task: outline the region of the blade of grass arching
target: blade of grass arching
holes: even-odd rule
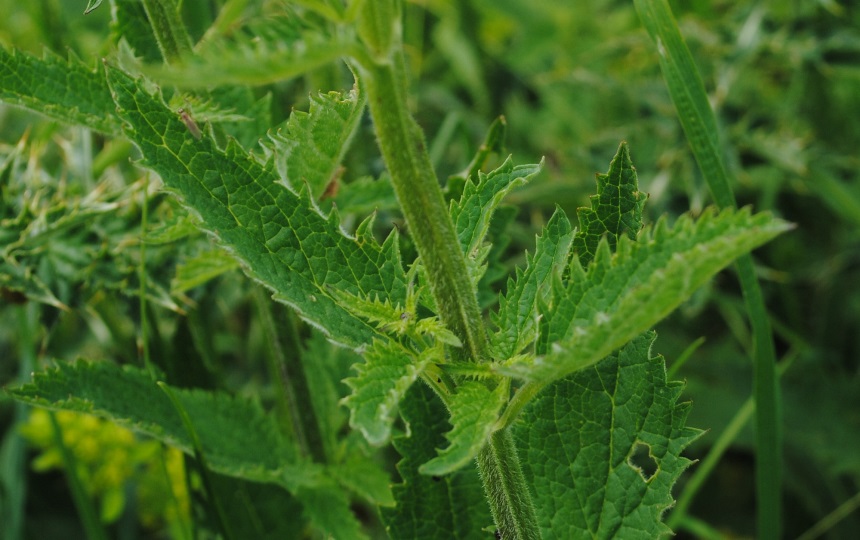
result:
[[[712,446],[706,456],[695,468],[695,472],[686,484],[666,522],[668,526],[674,530],[688,517],[687,512],[696,495],[704,484],[726,451],[750,419],[755,409],[755,404],[751,396],[741,407]]]
[[[667,371],[667,380],[674,380],[677,373],[681,368],[704,343],[706,339],[702,336],[701,336],[688,346],[670,366]]]
[[[674,530],[683,527],[691,517],[687,513],[692,502],[729,447],[749,421],[755,411],[755,403],[754,398],[750,397],[743,404],[711,447],[703,460],[696,466],[695,471],[687,482],[682,493],[678,498],[666,522],[668,526]],[[793,362],[798,355],[798,351],[794,351],[792,355],[785,358],[778,368],[778,375],[781,376]]]
[[[707,180],[714,199],[720,207],[735,207],[736,203],[720,148],[715,118],[708,102],[703,83],[666,0],[633,0],[645,27],[657,45],[661,68],[681,123],[703,175]],[[775,351],[763,298],[754,270],[752,256],[746,255],[737,260],[737,269],[754,336],[754,397],[756,404],[756,470],[758,537],[764,540],[781,538],[781,437],[778,387],[776,373]]]
[[[225,511],[214,483],[211,472],[207,464],[199,438],[188,414],[180,401],[176,397],[168,385],[160,381],[157,384],[168,397],[179,415],[192,443],[195,460],[198,464],[202,482],[210,504],[214,511],[216,521],[221,532],[226,540],[232,540],[236,538],[232,531]]]
[[[796,539],[799,540],[813,540],[822,536],[841,521],[852,513],[860,508],[860,491],[839,506]]]
[[[75,457],[63,441],[62,430],[54,411],[49,411],[49,416],[52,426],[54,441],[60,452],[69,488],[88,540],[108,540],[108,535],[101,522],[93,502],[87,493],[77,473],[77,465]]]

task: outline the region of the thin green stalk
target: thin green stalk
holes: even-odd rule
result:
[[[705,338],[702,336],[697,339],[686,348],[671,365],[667,371],[667,380],[673,380],[681,368],[692,356],[699,347],[704,344]]]
[[[689,516],[688,516],[680,523],[679,528],[691,533],[697,538],[701,540],[725,540],[726,536],[724,533],[716,529],[707,523]]]
[[[99,518],[93,502],[87,493],[77,474],[77,464],[73,454],[65,444],[62,435],[62,428],[56,418],[56,413],[49,410],[49,417],[52,425],[54,441],[61,455],[69,488],[76,508],[80,517],[86,535],[89,540],[108,540],[108,535]]]
[[[199,467],[202,482],[214,512],[216,520],[223,535],[227,540],[232,540],[236,538],[232,530],[219,494],[216,489],[213,475],[209,467],[196,430],[187,412],[181,402],[166,383],[159,381],[158,385],[165,393],[173,405],[190,437],[195,459]]]
[[[683,527],[684,522],[689,518],[687,512],[694,499],[705,483],[726,451],[748,423],[756,408],[754,398],[750,397],[744,403],[711,447],[704,459],[695,467],[695,471],[688,481],[671,512],[666,524],[673,529]],[[793,362],[796,354],[785,359],[779,366],[778,375],[782,375]]]
[[[839,506],[809,529],[796,539],[799,540],[813,540],[823,535],[841,521],[860,508],[860,491]]]
[[[748,398],[735,415],[715,442],[704,459],[695,468],[695,472],[686,484],[667,520],[667,525],[673,529],[679,527],[680,523],[688,517],[687,512],[695,497],[703,486],[726,451],[750,419],[755,410],[755,404],[752,398]]]
[[[736,207],[730,179],[722,157],[716,121],[707,99],[703,83],[666,0],[634,0],[639,16],[658,48],[661,68],[684,131],[715,200],[719,207]],[[769,321],[751,256],[746,254],[737,260],[737,269],[753,332],[754,396],[757,405],[755,424],[757,459],[756,469],[758,537],[763,540],[775,540],[781,537],[781,469],[782,465],[780,400],[776,374],[776,358]]]
[[[277,407],[279,419],[286,424],[286,428],[295,438],[302,453],[318,462],[326,462],[326,450],[322,433],[317,417],[312,405],[313,401],[303,365],[301,342],[299,338],[296,316],[285,306],[270,301],[263,289],[259,287],[255,289],[254,298],[260,317],[266,339],[267,349],[266,359],[270,374],[276,386],[278,398]]]
[[[508,540],[540,540],[540,535],[536,515],[528,487],[522,472],[512,435],[509,430],[504,429],[494,432],[489,442],[478,455],[477,462],[491,511],[498,530],[499,537]]]
[[[141,349],[144,365],[154,380],[157,378],[157,371],[151,360],[149,345],[150,341],[149,320],[148,306],[146,300],[146,285],[147,281],[146,266],[146,242],[145,237],[148,224],[148,199],[149,175],[145,173],[143,181],[143,193],[141,207],[141,227],[140,248],[139,252],[140,258],[138,269],[139,289],[138,294],[139,298],[141,329]]]
[[[14,405],[14,422],[7,429],[0,446],[0,504],[0,538],[16,540],[23,539],[26,497],[27,493],[26,444],[17,428],[27,420],[29,406],[17,401]],[[18,321],[18,341],[17,348],[19,360],[17,382],[22,385],[29,380],[34,368],[36,356],[36,337],[33,330],[37,327],[37,304],[32,301],[17,309]]]

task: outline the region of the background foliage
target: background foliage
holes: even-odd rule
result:
[[[703,1],[672,3],[717,113],[725,154],[735,176],[738,202],[774,212],[799,227],[755,253],[783,364],[786,536],[797,537],[860,492],[860,344],[856,330],[860,316],[860,158],[860,9],[845,2]],[[135,364],[139,348],[150,347],[167,373],[178,357],[194,369],[175,373],[176,380],[274,401],[267,373],[265,323],[257,313],[254,286],[197,231],[172,199],[160,193],[148,198],[145,254],[147,310],[140,312],[140,232],[144,195],[154,190],[129,163],[131,147],[0,104],[0,243],[3,280],[29,278],[31,303],[10,292],[0,306],[0,384],[27,379],[43,358],[75,359],[78,355]],[[629,141],[642,190],[651,194],[645,210],[652,224],[658,215],[701,210],[710,200],[675,116],[650,42],[630,2],[531,0],[407,1],[406,34],[418,121],[428,134],[431,156],[441,178],[465,168],[491,122],[502,113],[508,122],[507,151],[532,162],[545,156],[545,171],[507,199],[519,209],[508,245],[493,256],[504,266],[522,265],[537,233],[559,203],[572,216],[594,190],[593,173],[603,171],[621,139]],[[706,456],[751,394],[750,336],[736,279],[726,271],[659,327],[654,352],[665,356],[676,377],[688,381],[683,394],[693,401],[687,425],[710,429],[686,453],[691,458]],[[34,418],[22,432],[15,422],[27,422],[27,413],[7,400],[0,403],[4,511],[23,492],[28,537],[52,537],[81,525],[59,474],[31,470],[32,458],[47,463]],[[19,3],[0,0],[0,40],[6,48],[77,56],[92,67],[114,38],[106,6],[83,17],[83,4],[53,0]],[[685,534],[753,535],[752,433],[740,428],[689,509],[692,518],[680,524]],[[308,110],[311,91],[350,88],[352,79],[345,67],[334,66],[260,89],[246,105],[253,107],[270,92],[272,125],[285,120],[291,109]],[[382,168],[369,123],[363,122],[345,162],[353,177],[379,175]],[[199,39],[224,2],[185,0],[183,6],[193,39]],[[134,505],[151,510],[143,497],[131,497],[112,525],[118,532],[135,529]],[[850,538],[860,527],[860,513],[855,512],[827,531],[830,538]],[[401,222],[393,206],[375,203],[379,232]],[[182,535],[182,517],[163,512],[155,526]],[[277,2],[248,2],[248,15],[272,14]],[[337,197],[366,197],[361,188],[344,185]],[[343,425],[344,410],[325,411],[326,421]],[[28,439],[27,464],[12,460],[24,443]],[[137,337],[146,320],[151,341],[142,344]],[[135,463],[156,464],[154,454],[134,456]],[[247,493],[247,499],[274,500],[270,493]],[[683,352],[701,337],[704,341],[689,358]],[[248,126],[250,142],[264,130]],[[30,244],[14,244],[26,229]],[[393,470],[396,455],[381,455]],[[344,396],[346,386],[326,390]],[[685,493],[685,476],[674,493]],[[374,201],[392,201],[390,192]],[[21,351],[38,350],[34,359]]]

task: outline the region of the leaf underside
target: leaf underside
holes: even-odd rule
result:
[[[443,475],[448,474],[471,463],[489,439],[500,409],[508,400],[508,385],[500,385],[492,392],[481,382],[467,381],[458,386],[457,391],[448,405],[450,412],[450,422],[454,427],[445,435],[450,443],[445,449],[439,451],[439,455],[419,468],[420,473],[427,475]]]
[[[314,200],[319,199],[331,182],[337,182],[337,170],[361,119],[364,108],[365,94],[358,91],[346,96],[336,92],[329,92],[324,94],[312,95],[309,112],[293,111],[282,132],[279,128],[269,132],[270,143],[263,143],[271,153],[279,175],[296,191],[306,183]]]
[[[689,403],[677,404],[683,383],[666,381],[665,365],[662,357],[651,357],[650,350],[656,334],[648,332],[639,336],[622,349],[593,366],[548,386],[525,409],[513,429],[521,455],[525,475],[532,488],[540,527],[544,538],[656,538],[671,532],[661,521],[662,513],[672,504],[671,489],[680,474],[691,462],[679,454],[702,432],[684,426]]]
[[[519,353],[537,337],[539,316],[538,305],[548,299],[553,281],[561,279],[562,272],[568,261],[573,234],[570,222],[562,210],[557,209],[536,241],[535,255],[527,256],[527,266],[524,271],[517,268],[515,277],[508,280],[507,294],[500,298],[499,311],[493,314],[493,321],[499,330],[490,336],[494,355],[497,359],[506,360]]]
[[[492,533],[486,532],[493,522],[483,491],[480,479],[474,467],[467,467],[446,476],[427,476],[418,472],[419,466],[437,456],[434,448],[442,447],[445,443],[444,432],[450,429],[445,408],[441,402],[425,384],[419,384],[412,387],[400,405],[401,415],[409,427],[409,434],[395,437],[393,441],[394,447],[402,457],[397,467],[403,482],[392,487],[397,506],[381,509],[380,515],[390,538],[440,540],[493,539]]]

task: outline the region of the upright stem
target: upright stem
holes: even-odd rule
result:
[[[142,0],[142,3],[159,47],[167,64],[172,64],[191,52],[192,42],[182,21],[178,10],[178,6],[175,0]]]
[[[540,535],[536,515],[529,491],[522,472],[512,435],[508,429],[494,432],[489,442],[478,455],[477,460],[485,491],[494,520],[498,529],[498,536],[505,540],[540,540]]]
[[[465,348],[453,351],[461,359],[477,362],[489,360],[487,340],[475,291],[470,281],[465,260],[427,151],[422,131],[409,112],[407,104],[407,86],[401,40],[399,0],[368,0],[363,4],[358,23],[359,32],[369,55],[358,60],[381,150],[392,179],[394,189],[429,279],[432,292],[443,321],[457,335]],[[522,540],[539,538],[536,515],[510,432],[504,428],[493,434],[477,460],[487,497],[501,538]]]
[[[461,249],[426,148],[422,131],[408,112],[402,54],[398,50],[383,62],[373,60],[362,64],[370,111],[374,122],[383,156],[392,178],[394,188],[421,259],[426,268],[432,292],[444,322],[457,336],[465,346],[464,359],[478,361],[487,360],[487,341],[474,288],[469,279],[464,255]]]

